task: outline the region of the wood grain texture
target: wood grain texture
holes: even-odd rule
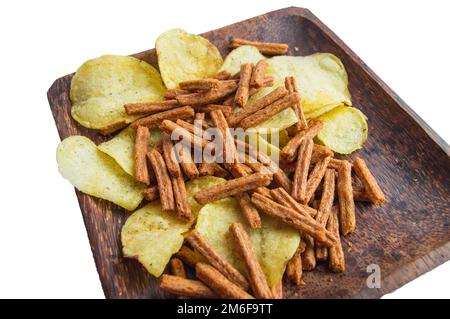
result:
[[[434,132],[330,30],[308,10],[294,7],[272,12],[203,34],[216,45],[224,56],[229,52],[228,45],[232,36],[253,40],[289,43],[289,55],[307,55],[318,51],[334,53],[343,61],[349,76],[349,85],[354,105],[365,113],[369,120],[369,138],[363,149],[358,154],[364,158],[387,195],[387,204],[378,208],[362,203],[357,203],[357,230],[347,238],[353,243],[351,248],[344,244],[346,259],[346,271],[341,274],[330,273],[325,264],[320,264],[316,270],[304,274],[305,286],[297,287],[289,283],[284,284],[284,298],[378,298],[450,259],[450,165],[448,145]],[[123,258],[121,252],[120,229],[129,213],[118,207],[103,200],[93,198],[76,191],[103,289],[107,298],[158,298],[173,297],[158,290],[158,280],[150,276],[138,262]],[[55,81],[48,92],[48,97],[60,138],[78,134],[86,136],[99,143],[109,138],[79,125],[70,116],[69,92],[72,75],[68,75]],[[381,269],[381,289],[368,289],[366,283],[367,276],[366,267],[370,264],[378,264]],[[157,67],[154,49],[133,55]]]

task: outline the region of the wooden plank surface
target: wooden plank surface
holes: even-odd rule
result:
[[[348,237],[353,247],[343,244],[346,255],[346,271],[341,274],[331,274],[323,264],[312,272],[306,272],[304,276],[305,286],[297,287],[288,283],[284,284],[284,296],[288,298],[378,298],[450,259],[450,165],[448,145],[435,133],[332,32],[307,9],[287,8],[269,13],[203,34],[207,38],[216,45],[224,56],[229,52],[228,45],[233,36],[247,39],[289,43],[289,55],[306,55],[316,52],[329,52],[338,56],[346,67],[353,104],[368,116],[369,138],[363,149],[357,153],[364,158],[387,194],[388,203],[379,208],[361,203],[357,204],[357,230]],[[158,280],[149,275],[138,262],[123,258],[121,252],[120,229],[129,213],[111,203],[76,192],[103,289],[107,298],[162,298],[171,297],[158,289]],[[72,75],[68,75],[55,81],[48,92],[48,97],[60,138],[78,134],[87,136],[97,143],[110,139],[81,126],[71,118],[69,92]],[[368,288],[366,282],[368,275],[367,266],[377,264],[381,270],[381,288]],[[157,67],[154,49],[134,55]]]

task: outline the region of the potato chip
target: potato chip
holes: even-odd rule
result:
[[[353,107],[339,106],[317,118],[322,121],[324,125],[317,137],[318,142],[328,147],[334,151],[341,154],[348,154],[362,147],[367,138],[368,132],[366,117],[361,111]]]
[[[233,50],[229,53],[225,59],[220,71],[225,70],[229,72],[230,74],[234,74],[240,71],[241,64],[250,63],[256,64],[259,61],[265,58],[255,46],[244,45]]]
[[[188,200],[188,202],[194,216],[197,216],[198,212],[203,206],[194,199],[194,195],[201,190],[205,189],[224,182],[225,179],[213,176],[205,176],[192,180],[186,183],[186,189]]]
[[[262,228],[257,230],[250,229],[242,215],[237,201],[233,198],[226,198],[206,205],[200,210],[195,228],[199,233],[203,235],[216,251],[241,272],[245,274],[245,268],[243,262],[234,246],[232,236],[229,230],[229,226],[234,222],[239,222],[243,224],[251,239],[255,248],[259,261],[266,276],[269,286],[272,286],[279,282],[283,275],[287,263],[296,251],[300,241],[300,237],[299,232],[266,215],[262,215]]]
[[[58,145],[57,152],[57,160],[59,171],[63,177],[70,181],[72,185],[82,192],[93,196],[108,200],[128,210],[133,210],[139,205],[143,198],[143,192],[146,186],[137,182],[131,176],[124,172],[116,162],[110,157],[97,149],[96,144],[84,136],[72,136],[65,139]]]
[[[123,247],[123,253],[125,257],[136,258],[147,270],[151,274],[157,277],[161,275],[170,259],[172,255],[180,249],[184,240],[183,233],[189,229],[193,222],[186,222],[180,219],[174,214],[163,212],[159,200],[150,203],[138,210],[128,217],[121,231],[121,239]]]
[[[161,75],[166,86],[170,89],[177,88],[179,83],[184,81],[201,79],[211,77],[217,73],[223,62],[223,60],[218,49],[205,38],[197,35],[190,34],[181,29],[172,29],[160,35],[156,41],[156,49],[158,57],[158,62]]]
[[[248,131],[255,132],[259,132],[265,134],[269,129],[271,132],[275,132],[278,130],[283,130],[295,124],[298,120],[294,110],[290,107],[289,107],[274,116],[270,119],[253,127],[248,129]],[[264,88],[252,96],[250,98],[246,105],[251,105],[255,101],[260,98],[268,94],[276,88],[277,86]]]
[[[113,128],[118,129],[135,120],[137,116],[126,115],[123,105],[131,102],[154,101],[163,100],[165,89],[158,71],[147,63],[132,57],[107,55],[85,62],[77,71],[72,80],[71,85],[70,97],[72,102],[72,117],[83,126],[94,129],[109,131]]]
[[[154,276],[159,277],[164,270],[172,255],[178,251],[181,247],[184,239],[182,234],[189,230],[194,221],[187,222],[180,219],[174,214],[163,212],[161,207],[160,200],[155,200],[133,213],[127,220],[122,228],[121,235],[124,257],[137,258],[142,265]],[[194,216],[197,216],[199,211],[203,206],[199,204],[194,200],[194,196],[199,190],[210,187],[225,181],[224,179],[212,176],[204,176],[186,183],[186,190],[190,207]]]
[[[135,128],[127,127],[110,140],[102,143],[98,145],[98,149],[103,152],[107,154],[115,160],[124,171],[134,177],[134,154],[135,132]],[[149,148],[153,148],[157,146],[160,141],[161,141],[163,134],[161,130],[156,128],[150,130],[150,135]]]
[[[325,107],[336,106],[342,104],[351,105],[350,96],[348,89],[348,80],[346,71],[343,64],[337,57],[332,54],[326,53],[316,53],[311,55],[302,57],[286,56],[278,56],[267,60],[269,65],[267,73],[274,77],[275,84],[283,85],[286,76],[295,76],[302,99],[302,104],[305,115],[310,114]]]

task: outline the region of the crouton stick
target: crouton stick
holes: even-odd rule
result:
[[[338,239],[337,243],[333,246],[329,248],[329,269],[335,272],[343,272],[345,269],[345,259],[340,238],[339,232],[338,209],[336,206],[332,206],[331,213],[328,222],[327,229],[335,235]]]
[[[219,86],[220,81],[216,79],[202,79],[198,80],[191,80],[180,82],[179,85],[180,89],[189,91],[202,90],[209,90],[215,88]]]
[[[173,99],[174,100],[170,100],[151,102],[129,103],[124,105],[125,111],[128,115],[144,115],[156,113],[169,110],[179,107],[181,106],[177,101]]]
[[[176,120],[176,124],[183,128],[187,130],[192,134],[200,138],[204,138],[208,140],[211,140],[212,138],[211,134],[203,129],[203,122],[202,122],[196,126],[196,125],[180,119]],[[198,114],[200,113],[195,113]]]
[[[298,149],[303,141],[305,140],[314,138],[316,136],[323,126],[323,123],[319,121],[314,121],[309,123],[308,128],[299,132],[291,139],[289,141],[283,148],[280,155],[284,159],[290,162],[294,160]]]
[[[253,65],[249,63],[245,63],[240,66],[240,78],[238,87],[236,93],[235,97],[235,101],[237,105],[243,107],[247,102],[249,94],[250,82],[252,74]]]
[[[260,60],[256,65],[253,71],[253,73],[251,78],[250,85],[254,87],[262,87],[264,84],[265,75],[268,65],[267,61],[265,60]]]
[[[248,223],[252,229],[257,229],[261,228],[261,219],[259,214],[257,210],[252,203],[249,194],[244,192],[245,193],[239,193],[234,196],[237,200],[240,206],[242,214],[243,214]]]
[[[233,38],[231,45],[230,43],[230,48],[236,48],[244,45],[248,45],[255,46],[262,54],[271,55],[283,55],[287,53],[288,51],[288,44],[280,43],[261,42],[257,41],[251,41],[238,38]]]
[[[156,177],[159,190],[160,197],[162,209],[164,211],[175,211],[175,204],[173,194],[172,183],[168,173],[166,165],[162,156],[157,150],[153,149],[146,154],[153,168]]]
[[[179,95],[176,96],[177,101],[182,105],[204,105],[214,103],[219,101],[237,90],[237,85],[235,81],[221,81],[219,86],[208,91]]]
[[[309,175],[307,183],[306,194],[306,203],[307,203],[311,200],[321,181],[324,176],[328,166],[329,160],[330,162],[331,157],[325,157],[324,159],[318,162],[317,163]]]
[[[181,95],[190,94],[191,92],[186,90],[176,89],[167,89],[165,93],[164,97],[169,100],[177,98],[176,97],[176,96]]]
[[[223,70],[219,72],[212,78],[219,80],[228,80],[231,76],[231,75],[228,71],[224,70]]]
[[[164,133],[162,141],[162,146],[163,156],[168,170],[170,175],[173,177],[177,177],[181,176],[181,170],[174,151],[174,147],[169,135],[166,133]]]
[[[196,266],[196,276],[221,298],[226,299],[255,299],[245,291],[222,275],[218,270],[211,266],[205,263],[198,263]]]
[[[224,104],[210,104],[206,105],[198,106],[194,107],[197,111],[206,113],[210,113],[215,110],[220,110],[224,113],[225,117],[227,117],[231,115],[233,111],[232,112],[232,107]]]
[[[169,120],[164,120],[159,127],[163,131],[169,134],[173,137],[180,137],[183,142],[183,144],[192,145],[196,148],[202,149],[203,147],[207,145],[207,141],[198,136],[196,136],[184,128],[173,122]],[[176,134],[178,136],[172,136]]]
[[[149,129],[140,125],[137,129],[136,134],[134,146],[134,153],[135,175],[135,179],[138,181],[148,185],[150,183],[149,172],[147,166],[146,157],[150,135]]]
[[[225,178],[229,175],[228,171],[227,171],[218,164],[214,162],[211,163],[203,162],[199,164],[199,168],[198,169],[200,176],[213,176]]]
[[[291,93],[295,93],[295,102],[293,106],[293,108],[295,112],[298,119],[298,121],[296,124],[297,131],[299,131],[307,128],[308,127],[302,106],[300,93],[298,89],[295,77],[291,76],[285,78],[285,86],[287,90]]]
[[[311,218],[317,215],[317,210],[314,209],[306,205],[303,205],[299,203],[282,188],[276,188],[278,189],[274,189],[270,190],[273,199],[280,204],[284,206],[289,207],[295,210],[306,217],[311,217]]]
[[[385,201],[385,197],[375,178],[369,170],[364,160],[357,156],[353,163],[353,168],[355,172],[363,184],[366,193],[371,200],[375,205],[382,205]]]
[[[305,241],[305,251],[301,254],[302,260],[302,269],[306,271],[308,271],[312,270],[316,267],[315,248],[315,243],[314,239],[310,236],[305,234],[302,239]]]
[[[267,282],[265,275],[258,261],[256,253],[252,243],[247,233],[241,223],[236,222],[230,225],[230,230],[233,236],[236,247],[245,264],[247,271],[249,275],[249,279],[252,290],[256,298],[267,299],[271,298],[272,294]]]
[[[178,217],[185,220],[189,221],[193,218],[190,206],[189,206],[185,184],[183,176],[181,174],[178,176],[170,178],[172,183],[175,203],[175,207]]]
[[[299,286],[305,284],[302,278],[302,260],[301,255],[304,251],[305,249],[305,245],[299,245],[299,246],[293,256],[289,261],[287,264],[286,269],[286,274],[287,278],[293,282],[294,284]]]
[[[164,120],[170,120],[183,119],[192,118],[194,115],[194,110],[188,106],[180,107],[170,110],[153,114],[143,118],[137,120],[131,124],[131,127],[136,128],[139,126],[145,126],[149,128],[155,128],[159,126]]]
[[[292,106],[295,100],[295,94],[289,94],[284,97],[278,100],[262,109],[261,109],[245,118],[238,124],[245,129],[255,126],[271,118],[288,107]]]
[[[175,147],[176,155],[181,166],[184,172],[188,178],[192,180],[197,178],[201,175],[200,174],[197,167],[192,158],[190,151],[186,145],[181,144],[177,144]]]
[[[195,297],[202,298],[217,298],[217,295],[208,287],[201,282],[202,281],[188,279],[177,276],[163,274],[160,281],[160,289],[169,293],[179,295]]]
[[[231,281],[244,290],[248,290],[249,284],[246,278],[237,270],[220,255],[216,252],[213,248],[199,232],[193,229],[186,237],[186,242],[187,240],[194,249],[195,249],[205,258],[206,262],[215,268],[224,275],[227,279]]]
[[[227,121],[221,110],[211,111],[210,115],[215,127],[219,129],[222,135],[223,141],[223,163],[233,163],[237,162],[237,153],[236,148],[233,137],[229,129]]]
[[[196,254],[192,249],[186,246],[182,246],[180,250],[175,254],[176,257],[180,259],[185,263],[190,266],[195,268],[195,265],[199,262],[204,262],[203,258],[200,254]]]
[[[292,197],[303,204],[307,204],[306,198],[307,178],[309,170],[311,155],[312,153],[313,143],[312,139],[305,139],[301,144],[299,149],[297,162],[292,184]]]
[[[171,273],[175,276],[183,278],[186,278],[186,274],[184,266],[181,260],[177,258],[172,258],[170,262],[170,267]],[[186,296],[180,295],[179,294],[178,299],[186,299],[190,297]]]
[[[244,192],[255,189],[262,186],[266,186],[270,184],[271,180],[271,176],[259,173],[255,173],[250,175],[226,181],[222,183],[200,191],[193,196],[198,203],[203,205],[226,197],[235,195],[239,193]]]
[[[157,186],[152,186],[148,188],[144,191],[144,197],[147,201],[151,201],[155,200],[159,198],[159,191]]]
[[[317,144],[314,144],[311,159],[311,163],[315,164],[326,157],[332,157],[334,156],[334,152],[330,149],[328,147]]]
[[[235,126],[245,118],[271,104],[280,99],[284,97],[289,92],[283,87],[279,87],[274,90],[268,94],[264,96],[242,109],[241,112],[237,112],[230,115],[227,119],[228,123],[231,127]]]
[[[330,214],[334,199],[335,189],[335,171],[331,169],[327,169],[324,177],[323,188],[320,202],[318,212],[316,219],[322,226],[326,227]],[[326,247],[318,243],[315,248],[316,255],[316,259],[321,261],[327,259],[327,252],[328,252]]]
[[[336,159],[337,158],[332,158],[329,163],[328,166],[328,168],[333,169],[337,171],[338,171],[343,164],[344,162],[344,160]]]
[[[273,175],[273,178],[275,182],[278,186],[280,186],[288,192],[290,193],[292,189],[292,184],[290,180],[286,174],[285,174],[279,167]]]
[[[271,291],[273,299],[283,299],[283,284],[282,277],[279,282],[273,286],[272,285]]]
[[[291,208],[283,206],[264,196],[257,193],[253,193],[252,198],[252,203],[261,211],[274,218],[278,219],[294,228],[299,230],[311,236],[315,239],[326,244],[328,246],[332,246],[337,239],[321,225],[311,218],[298,213],[297,211]]]
[[[337,183],[339,206],[339,215],[340,227],[341,231],[344,236],[354,231],[356,224],[355,213],[355,209],[351,179],[351,164],[347,161],[343,160],[338,170],[338,176]]]

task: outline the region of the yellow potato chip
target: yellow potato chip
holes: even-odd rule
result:
[[[127,127],[110,140],[102,143],[98,145],[98,149],[103,152],[107,154],[115,160],[123,170],[132,176],[134,176],[134,154],[135,132],[135,128]],[[160,129],[156,128],[150,130],[150,135],[149,148],[155,148],[161,140],[163,135]]]
[[[346,106],[342,104],[329,104],[331,105],[326,105],[309,113],[307,113],[306,112],[305,117],[307,120],[314,119],[327,112],[341,105],[344,106]]]
[[[180,249],[184,240],[183,233],[189,229],[193,222],[186,222],[176,217],[176,215],[162,211],[160,201],[158,200],[150,203],[138,210],[128,217],[121,231],[121,239],[123,247],[123,253],[125,257],[136,258],[147,270],[151,274],[157,277],[161,275],[170,259],[172,255]]]
[[[197,216],[198,212],[203,206],[198,203],[194,198],[194,195],[201,190],[205,189],[224,182],[225,179],[213,176],[205,176],[192,180],[186,183],[186,189],[188,200],[188,202],[194,216]]]
[[[248,131],[255,132],[259,132],[265,135],[269,129],[272,133],[278,130],[283,130],[295,124],[298,120],[296,115],[294,111],[291,107],[289,107],[274,116],[270,119],[253,127],[248,129]],[[250,98],[246,105],[246,106],[250,105],[260,98],[268,94],[276,88],[276,86],[264,88],[252,96]]]
[[[72,117],[82,125],[89,128],[107,131],[115,127],[119,128],[135,120],[137,116],[126,115],[123,105],[132,102],[152,101],[163,100],[165,89],[158,71],[147,63],[132,57],[107,55],[85,62],[77,71],[72,80],[71,85],[70,97],[72,102]]]
[[[72,136],[65,139],[58,145],[57,152],[57,160],[59,171],[63,177],[70,181],[72,185],[82,192],[93,196],[108,200],[128,210],[133,210],[139,205],[143,198],[143,192],[146,186],[137,182],[131,176],[124,172],[116,162],[110,157],[97,149],[96,144],[84,136]]]
[[[131,258],[137,258],[152,275],[159,277],[164,270],[172,255],[178,251],[181,247],[184,239],[182,234],[190,229],[194,221],[186,222],[180,219],[174,214],[163,212],[159,200],[155,200],[133,213],[127,220],[121,230],[121,237],[124,256]],[[186,183],[186,189],[189,204],[194,216],[197,216],[199,211],[203,206],[199,204],[195,201],[194,196],[199,190],[210,187],[225,181],[224,179],[212,176],[204,176]]]
[[[283,85],[286,76],[293,76],[296,78],[300,93],[302,97],[302,104],[305,114],[314,112],[326,106],[332,105],[336,106],[340,104],[351,105],[350,94],[348,90],[348,80],[346,71],[341,61],[334,55],[327,53],[316,53],[311,55],[302,57],[286,56],[280,56],[274,57],[268,60],[269,67],[267,73],[274,77],[275,84]]]
[[[160,35],[156,41],[156,49],[158,57],[158,62],[161,75],[166,86],[170,89],[177,88],[179,83],[184,81],[201,79],[211,77],[217,73],[223,62],[222,58],[218,49],[205,38],[197,35],[190,34],[181,29],[172,29]]]
[[[353,107],[339,106],[324,114],[318,118],[324,125],[316,138],[318,142],[328,147],[337,153],[344,154],[348,154],[362,147],[367,138],[368,132],[366,117],[361,111]]]
[[[286,264],[294,254],[300,242],[300,237],[299,232],[265,215],[261,215],[262,221],[262,228],[257,230],[253,230],[248,227],[245,220],[242,215],[237,201],[233,198],[226,198],[206,205],[200,210],[195,228],[199,233],[203,235],[216,251],[241,272],[245,274],[245,268],[243,262],[235,248],[232,236],[229,230],[229,226],[234,222],[239,222],[243,224],[251,239],[255,248],[259,261],[266,276],[269,286],[272,286],[279,282],[282,277],[285,270]]]
[[[229,72],[232,75],[240,71],[241,64],[250,63],[256,64],[259,61],[265,58],[255,46],[244,45],[233,50],[229,53],[225,59],[220,71],[224,70]]]

